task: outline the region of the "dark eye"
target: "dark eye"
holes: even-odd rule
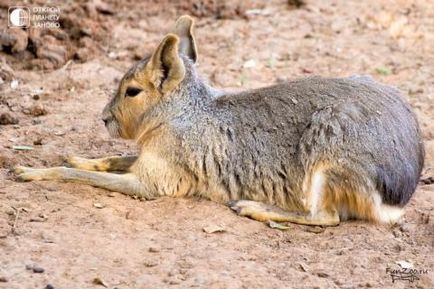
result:
[[[130,97],[134,97],[139,94],[142,90],[138,88],[132,87],[128,87],[126,91],[126,96]]]

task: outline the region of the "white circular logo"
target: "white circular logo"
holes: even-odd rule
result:
[[[27,10],[19,8],[16,8],[11,12],[9,16],[11,24],[18,27],[26,26],[29,22],[29,14]]]

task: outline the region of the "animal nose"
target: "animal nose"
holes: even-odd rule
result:
[[[107,126],[109,119],[110,118],[105,118],[101,119],[103,120],[105,126]]]

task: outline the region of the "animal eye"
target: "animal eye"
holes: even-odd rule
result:
[[[126,96],[130,97],[134,97],[139,94],[142,90],[138,88],[132,87],[128,87],[126,91]]]

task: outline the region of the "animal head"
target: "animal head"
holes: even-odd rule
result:
[[[125,74],[120,83],[117,92],[111,100],[105,107],[103,113],[103,120],[107,129],[112,137],[121,137],[127,139],[134,139],[139,132],[143,115],[153,107],[159,103],[174,96],[182,83],[187,77],[188,72],[192,69],[191,63],[195,63],[197,59],[197,53],[195,41],[193,34],[194,22],[192,18],[186,15],[180,17],[176,22],[173,32],[166,35],[155,50],[150,57],[146,57],[134,66]]]

